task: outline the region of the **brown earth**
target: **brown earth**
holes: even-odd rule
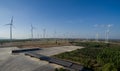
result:
[[[9,43],[5,43],[2,45],[0,45],[0,47],[2,47],[13,46],[11,47],[15,46],[13,47],[25,48],[30,47],[28,48],[32,47],[30,48],[38,47],[42,48],[46,47],[50,47],[63,46],[69,46],[73,44],[71,44],[67,41],[56,41],[58,42],[54,41],[27,41],[25,42],[15,42]]]

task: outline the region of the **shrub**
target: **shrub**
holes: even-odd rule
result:
[[[102,68],[102,71],[117,71],[117,70],[114,65],[113,63],[109,63],[105,64]]]

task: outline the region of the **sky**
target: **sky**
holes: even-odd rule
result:
[[[48,38],[55,37],[74,38],[95,38],[95,37],[97,33],[99,34],[99,38],[105,38],[105,32],[107,29],[108,25],[111,25],[109,34],[109,38],[114,39],[120,39],[120,1],[118,0],[0,0],[0,38],[9,38],[9,26],[4,24],[9,24],[12,16],[14,17],[13,25],[14,23],[13,32],[13,38],[20,39],[31,38],[31,23],[34,27],[34,38],[42,38],[43,36],[43,29],[46,29],[46,37]]]

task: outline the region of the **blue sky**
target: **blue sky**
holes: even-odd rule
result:
[[[6,26],[4,25],[10,23],[10,20],[13,15],[14,17],[14,23],[15,28],[13,28],[13,38],[29,38],[31,37],[30,32],[30,25],[32,24],[35,28],[34,33],[34,37],[42,37],[43,31],[43,29],[46,29],[46,37],[66,37],[85,38],[94,38],[96,33],[99,33],[99,38],[104,38],[105,36],[104,32],[105,34],[106,26],[110,24],[113,26],[110,29],[110,33],[109,37],[111,38],[120,39],[120,16],[120,1],[118,0],[0,0],[0,37],[3,38],[9,38],[9,26]],[[56,35],[54,35],[55,33],[56,31]]]

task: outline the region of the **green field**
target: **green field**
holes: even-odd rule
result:
[[[67,52],[57,55],[55,55],[55,57],[71,61],[75,62],[79,64],[81,64],[86,67],[93,69],[95,71],[119,71],[120,69],[119,70],[120,66],[120,45],[107,43],[102,43],[98,42],[100,43],[92,42],[77,42],[73,43],[72,41],[72,44],[79,46],[83,46],[87,48],[79,49],[76,50],[71,52]]]

